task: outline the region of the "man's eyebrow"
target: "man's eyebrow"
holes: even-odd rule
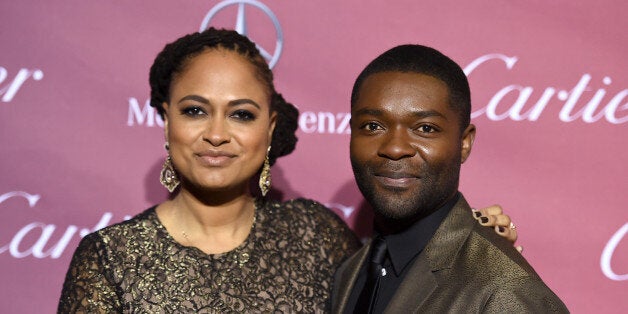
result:
[[[439,117],[447,120],[447,117],[443,114],[435,110],[418,110],[411,113],[417,118]],[[373,116],[381,116],[385,113],[381,110],[377,109],[364,108],[355,111],[352,115],[354,117],[366,115]]]
[[[379,116],[383,115],[383,111],[382,110],[366,108],[361,108],[363,109],[356,110],[353,114],[352,112],[352,116],[370,115],[373,116]]]
[[[412,114],[418,118],[438,117],[445,119],[446,121],[447,119],[447,117],[443,114],[435,110],[418,110],[420,111],[416,111]]]

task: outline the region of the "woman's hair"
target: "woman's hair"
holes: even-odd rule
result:
[[[162,51],[158,54],[150,70],[149,82],[151,89],[151,96],[150,105],[156,109],[163,119],[164,114],[163,103],[170,102],[170,86],[177,75],[183,72],[189,60],[207,50],[220,48],[235,52],[242,56],[252,64],[256,70],[258,79],[267,87],[270,97],[270,112],[276,112],[276,124],[273,133],[269,157],[271,166],[278,157],[288,155],[294,150],[297,140],[295,133],[297,128],[298,110],[291,104],[285,101],[281,94],[276,92],[273,82],[273,73],[255,45],[246,37],[232,30],[216,29],[212,27],[202,32],[198,32],[183,36],[175,41],[166,45]]]

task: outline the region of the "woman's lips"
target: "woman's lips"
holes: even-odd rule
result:
[[[223,151],[208,151],[195,154],[197,159],[199,160],[202,165],[213,167],[218,167],[227,165],[238,155]]]

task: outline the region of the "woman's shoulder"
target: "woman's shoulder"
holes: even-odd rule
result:
[[[107,244],[112,241],[119,242],[129,238],[136,238],[139,236],[146,236],[157,231],[159,223],[155,211],[156,205],[147,209],[133,217],[127,220],[122,221],[95,231],[87,235],[82,239],[85,241],[92,241],[103,242]]]
[[[336,240],[352,242],[357,239],[346,223],[334,212],[323,204],[314,200],[303,198],[297,198],[286,201],[268,201],[267,205],[269,217],[273,224],[286,226],[293,232],[304,232],[304,230],[312,230],[318,234],[328,234],[333,235]]]
[[[331,223],[344,223],[341,218],[323,204],[315,200],[304,198],[297,198],[285,201],[280,201],[272,200],[267,203],[272,214],[281,216],[284,219],[294,219],[310,221],[325,221]]]
[[[282,239],[292,239],[293,243],[299,243],[305,252],[312,248],[322,249],[324,253],[320,256],[335,265],[340,263],[348,256],[357,250],[361,245],[358,239],[345,222],[334,212],[319,202],[310,199],[298,198],[282,202],[278,201],[268,201],[266,204],[268,208],[267,226],[275,235],[280,234]]]

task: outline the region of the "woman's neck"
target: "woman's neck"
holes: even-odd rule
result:
[[[255,200],[250,194],[244,193],[235,197],[223,198],[220,203],[214,198],[212,202],[200,199],[193,194],[182,189],[173,199],[161,204],[157,209],[158,216],[168,231],[175,240],[183,245],[196,247],[209,254],[223,253],[233,250],[245,241],[251,230],[255,215]]]

